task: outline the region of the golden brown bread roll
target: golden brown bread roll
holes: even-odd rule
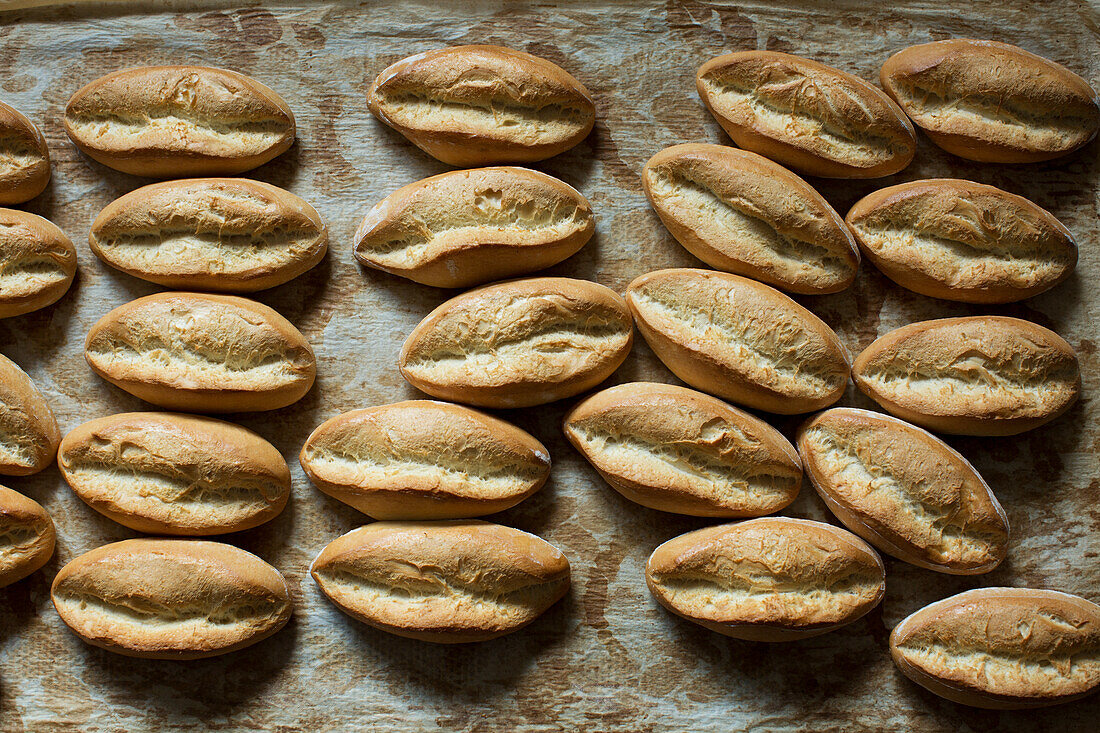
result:
[[[798,455],[783,435],[763,421],[703,393],[673,385],[650,383],[629,383],[608,388],[583,400],[567,414],[562,425],[566,436],[612,487],[629,499],[650,508],[689,515],[727,518],[760,516],[780,510],[796,499],[803,475]]]
[[[71,286],[77,270],[77,255],[73,243],[57,226],[42,217],[23,211],[0,208],[0,318],[18,316],[49,306],[61,298]]]
[[[971,435],[1014,435],[1043,425],[1067,411],[1079,396],[1081,381],[1078,359],[1074,349],[1054,332],[1027,321],[992,315],[934,320],[911,324],[887,333],[868,346],[855,360],[852,373],[857,387],[893,415],[937,432]]]
[[[81,151],[108,167],[136,175],[164,178],[237,174],[259,166],[286,151],[295,140],[295,118],[287,103],[272,90],[252,78],[233,71],[208,67],[175,65],[142,67],[120,70],[93,81],[78,90],[68,102],[63,120],[67,134]]]
[[[415,387],[440,399],[496,408],[515,408],[547,403],[583,392],[608,378],[625,359],[632,345],[633,329],[627,305],[619,295],[604,286],[584,280],[548,277],[509,281],[472,290],[443,303],[422,320],[405,341],[398,360],[402,375]]]
[[[427,400],[414,400],[349,412],[329,419],[314,430],[301,450],[300,462],[307,475],[321,490],[375,518],[414,520],[465,518],[490,514],[510,508],[540,489],[550,475],[550,457],[545,447],[531,435],[504,421],[466,407]]]
[[[1095,691],[1100,682],[1100,606],[1080,597],[1056,591],[1021,588],[981,588],[958,594],[921,608],[897,625],[890,636],[890,650],[895,662],[904,675],[932,692],[957,703],[983,708],[1002,709],[1031,708],[1074,701]]]
[[[560,180],[539,172],[518,167],[496,167],[448,172],[412,183],[394,192],[368,212],[356,231],[354,254],[359,263],[428,285],[449,288],[465,287],[536,271],[557,263],[576,253],[591,237],[596,226],[589,202],[577,191]]]
[[[1009,527],[1006,514],[986,482],[962,455],[926,431],[881,413],[851,408],[832,408],[810,419],[799,430],[796,443],[809,479],[830,510],[848,528],[881,551],[918,566],[945,573],[967,575],[986,573],[996,568],[1008,553]]]
[[[47,186],[50,176],[50,160],[48,148],[44,137],[35,125],[19,111],[0,101],[0,205],[21,204],[39,195]]]
[[[845,218],[866,257],[896,283],[921,294],[951,300],[978,303],[1004,303],[1031,297],[1060,283],[1072,273],[1078,259],[1077,245],[1068,229],[1051,214],[1026,199],[991,186],[955,179],[932,179],[906,183],[874,191],[855,204]]]
[[[500,46],[466,45],[419,53],[392,64],[378,75],[368,93],[368,108],[377,117],[433,157],[454,166],[468,167],[544,160],[575,146],[590,133],[596,119],[593,98],[584,86],[560,67],[542,58]]]
[[[164,182],[143,187],[122,196],[103,209],[92,224],[89,241],[92,252],[109,265],[133,276],[171,288],[230,292],[251,292],[280,285],[309,270],[324,258],[328,245],[328,231],[314,207],[292,193],[262,182],[244,179],[208,178]]]
[[[155,659],[195,659],[223,654],[255,644],[280,630],[291,617],[293,607],[285,579],[275,568],[249,552],[218,542],[170,539],[132,539],[103,546],[82,554],[63,567],[53,581],[51,596],[62,621],[85,642],[118,654]]]
[[[56,532],[52,520],[43,507],[33,500],[11,489],[0,486],[0,588],[21,580],[45,565],[53,555],[56,541]]]
[[[0,354],[0,475],[24,476],[36,473],[44,469],[54,460],[61,437],[55,418],[46,400],[30,378],[19,366]]]
[[[201,536],[240,531],[263,524],[278,515],[286,505],[291,489],[290,471],[280,452],[263,438],[240,426],[206,417],[168,413],[140,412],[118,414],[89,421],[70,431],[61,442],[57,459],[62,475],[75,493],[95,510],[131,529],[148,533]]]
[[[331,542],[312,563],[311,574],[324,593],[345,613],[376,628],[401,636],[439,643],[483,641],[513,632],[529,624],[567,593],[570,582],[570,563],[560,551],[537,536],[515,529],[473,519],[435,522],[375,522],[352,531]]]
[[[758,409],[785,415],[813,411],[837,402],[846,388],[849,374],[849,354],[834,332],[820,319],[787,296],[763,284],[731,274],[688,268],[656,271],[638,277],[629,285],[626,297],[640,332],[658,357],[679,378],[700,390]]]
[[[857,247],[843,220],[820,194],[798,176],[758,154],[722,145],[686,144],[666,148],[648,161],[641,176],[648,200],[671,233],[689,252],[715,268],[756,279],[789,292],[809,294],[833,293],[847,288],[855,278],[860,259]]]
[[[1058,64],[1009,44],[982,40],[952,39],[912,46],[894,54],[884,63],[880,75],[882,85],[935,144],[955,155],[975,161],[1006,163],[1026,163],[1047,160],[1072,152],[1088,143],[1100,128],[1100,103],[1096,93],[1085,80]]]
[[[852,75],[808,59],[773,51],[744,51],[719,56],[704,63],[697,73],[697,89],[704,104],[739,147],[752,150],[804,174],[833,178],[875,178],[895,174],[910,163],[916,151],[915,129],[901,109],[879,89]]]
[[[782,517],[769,517],[690,531],[663,544],[654,551],[646,565],[646,582],[657,601],[674,613],[711,630],[740,639],[775,642],[802,639],[825,633],[857,620],[880,602],[885,592],[884,566],[875,551],[858,537],[842,529],[820,522]]]
[[[90,330],[85,343],[85,358],[92,370],[116,386],[148,402],[173,410],[205,412],[226,412],[269,410],[287,406],[300,399],[312,386],[316,373],[316,360],[310,345],[292,324],[268,306],[240,297],[193,293],[161,293],[137,299],[106,314]]]

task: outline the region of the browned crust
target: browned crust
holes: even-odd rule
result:
[[[56,532],[52,519],[42,506],[33,500],[6,487],[0,486],[0,535],[6,535],[9,531],[28,530],[34,534],[30,541],[19,544],[18,548],[5,546],[0,552],[0,588],[19,581],[44,566],[53,555],[56,542]]]
[[[13,144],[23,150],[29,149],[36,159],[28,165],[20,166],[18,170],[0,172],[0,204],[7,205],[24,203],[39,195],[46,187],[50,178],[50,160],[48,148],[45,138],[34,123],[16,109],[0,101],[0,150],[8,144]]]
[[[61,279],[51,284],[18,295],[0,290],[0,318],[19,316],[49,306],[61,298],[71,286],[77,270],[77,257],[75,246],[64,232],[51,222],[37,215],[14,209],[0,209],[0,268],[19,260],[29,260],[50,263],[61,275]]]
[[[0,475],[27,476],[43,470],[54,460],[61,437],[56,421],[47,401],[27,374],[13,361],[0,354],[0,437],[19,446],[21,451],[30,455],[29,459],[6,458],[0,455]]]

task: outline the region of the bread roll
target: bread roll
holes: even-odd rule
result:
[[[588,281],[565,278],[534,278],[491,285],[459,295],[436,308],[413,330],[402,347],[399,364],[401,373],[413,386],[436,398],[494,408],[514,408],[542,404],[578,394],[602,382],[620,366],[631,349],[633,333],[629,310],[621,297],[606,287]]]
[[[579,192],[561,181],[536,171],[513,167],[496,167],[439,174],[403,187],[370,209],[355,233],[355,258],[362,264],[432,286],[448,288],[466,287],[535,271],[556,264],[577,252],[593,235],[595,224],[590,204]]]
[[[77,268],[77,255],[73,243],[56,225],[37,215],[13,209],[0,209],[0,318],[18,316],[49,306],[61,298],[72,284]]]
[[[833,408],[814,417],[800,428],[796,442],[808,476],[828,508],[849,529],[882,551],[917,566],[950,574],[971,575],[990,572],[1007,556],[1009,529],[1007,516],[986,482],[962,455],[926,431],[880,413],[850,408]]]
[[[1040,426],[1063,414],[1077,400],[1080,390],[1080,370],[1077,356],[1072,347],[1052,331],[1020,319],[992,316],[980,316],[936,320],[910,324],[880,337],[858,356],[852,369],[856,386],[895,416],[938,432],[993,436],[1014,435]]]
[[[31,499],[0,485],[0,589],[22,579],[44,566],[52,556],[55,548],[56,534],[53,522],[42,506]]]
[[[1077,261],[1077,246],[1071,233],[1053,215],[1026,199],[990,186],[963,180],[939,179],[909,182],[875,191],[855,204],[845,218],[865,255],[886,275],[903,287],[931,297],[974,303],[1005,303],[1034,296],[1061,282],[1071,274]]]
[[[116,386],[148,402],[172,410],[204,412],[234,412],[278,409],[298,401],[311,388],[316,374],[316,359],[304,336],[287,320],[267,306],[239,297],[190,293],[161,293],[137,299],[106,314],[91,328],[85,343],[85,358],[93,371]]]
[[[85,642],[125,656],[159,659],[193,659],[218,655],[250,646],[274,634],[286,624],[293,611],[286,579],[273,567],[249,552],[221,543],[195,540],[133,539],[102,546],[77,557],[61,569],[54,580],[51,593],[55,609],[67,626]]]
[[[143,187],[124,195],[103,209],[92,224],[89,240],[92,251],[108,265],[142,279],[172,288],[230,292],[251,292],[280,285],[307,271],[322,260],[328,248],[328,230],[315,209],[299,197],[269,184],[245,179],[211,178],[163,182]]]
[[[915,130],[900,108],[876,87],[852,75],[807,59],[775,51],[743,51],[720,56],[705,63],[697,73],[697,89],[704,104],[738,146],[756,152],[802,173],[829,178],[877,178],[899,172],[912,161],[916,148]]]
[[[640,331],[657,356],[677,377],[700,390],[758,409],[783,414],[810,412],[829,405],[841,398],[849,377],[849,356],[843,344],[826,324],[787,296],[765,285],[731,274],[695,269],[668,269],[649,273],[632,281],[626,297]]]
[[[426,153],[452,166],[467,167],[543,160],[572,148],[588,135],[595,122],[595,108],[591,93],[566,71],[544,59],[500,46],[468,45],[419,53],[394,63],[378,74],[368,93],[368,108],[379,120],[398,131]]]
[[[797,453],[783,435],[764,422],[713,397],[683,387],[652,383],[629,383],[611,387],[583,400],[566,415],[563,426],[565,435],[611,486],[625,497],[649,508],[689,515],[712,517],[753,517],[778,511],[796,499],[803,475]]]
[[[21,204],[39,195],[47,186],[50,176],[50,158],[45,138],[34,124],[16,109],[0,101],[0,205]]]
[[[61,438],[59,429],[48,403],[27,374],[12,361],[0,354],[0,475],[25,476],[41,471],[53,462]]]
[[[1048,160],[1071,152],[1087,144],[1100,128],[1100,109],[1097,94],[1085,80],[1058,64],[1009,44],[982,40],[952,39],[909,47],[891,56],[882,67],[880,76],[882,85],[935,144],[952,154],[975,161],[1003,163],[1026,163]]]
[[[130,68],[108,74],[80,88],[68,102],[63,121],[67,133],[80,150],[98,162],[125,173],[160,178],[238,174],[264,164],[287,150],[295,140],[295,119],[287,103],[272,90],[252,78],[233,71],[206,67],[177,65]]]
[[[951,701],[980,708],[1005,709],[1031,708],[1074,701],[1095,691],[1100,682],[1100,606],[1079,597],[1057,591],[1020,588],[980,588],[955,595],[918,610],[896,626],[890,637],[891,654],[899,669],[914,682]]]
[[[374,627],[400,636],[440,643],[483,641],[507,634],[529,624],[567,593],[570,582],[570,563],[559,550],[538,537],[516,529],[475,520],[431,522],[376,522],[349,532],[328,544],[311,565],[311,574],[323,592],[345,613]]]
[[[715,268],[755,279],[791,292],[809,294],[835,293],[848,287],[855,278],[860,258],[855,242],[840,216],[810,185],[786,169],[757,154],[722,145],[686,144],[666,148],[648,161],[643,172],[643,184],[650,203],[674,237],[692,254]]]
[[[173,535],[213,535],[253,528],[277,516],[284,509],[291,491],[290,471],[278,450],[260,436],[240,426],[209,418],[178,414],[149,412],[118,414],[89,421],[69,432],[61,443],[57,460],[63,477],[82,500],[112,520],[137,531]]]
[[[695,530],[665,542],[654,551],[646,566],[646,581],[656,600],[672,612],[713,631],[740,639],[773,642],[802,639],[825,633],[857,620],[880,602],[885,592],[884,566],[875,551],[856,536],[825,523],[783,517],[771,517]]]
[[[329,419],[312,432],[301,451],[300,462],[307,475],[322,491],[377,519],[453,519],[490,514],[508,509],[542,488],[550,473],[550,455],[539,441],[513,425],[469,408],[434,401],[414,400],[349,412]]]

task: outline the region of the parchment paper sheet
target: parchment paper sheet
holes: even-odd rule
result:
[[[980,585],[1049,586],[1100,600],[1097,427],[1099,291],[1097,142],[1063,160],[1031,166],[979,165],[948,157],[922,137],[916,163],[895,177],[865,182],[813,181],[841,213],[870,190],[902,181],[943,176],[970,178],[1022,194],[1055,213],[1076,234],[1082,250],[1077,275],[1053,291],[1016,306],[974,307],[927,299],[896,287],[865,263],[855,287],[839,295],[800,299],[835,328],[854,354],[889,329],[921,319],[982,313],[1022,316],[1054,329],[1079,350],[1085,398],[1061,420],[1014,439],[949,439],[985,476],[1008,511],[1014,533],[1009,558],[996,572],[977,578],[949,577],[887,559],[889,589],[883,606],[848,628],[796,644],[768,645],[734,641],[673,617],[650,600],[642,566],[656,544],[707,522],[648,510],[619,498],[565,442],[558,427],[568,402],[505,414],[546,443],[554,460],[553,478],[543,492],[494,519],[541,535],[563,549],[573,564],[573,593],[526,630],[494,642],[453,647],[434,646],[379,633],[339,613],[317,590],[306,569],[324,544],[366,518],[313,489],[296,462],[298,450],[316,424],[342,411],[416,397],[395,369],[400,343],[416,322],[449,294],[357,267],[351,255],[351,234],[367,207],[401,185],[447,169],[368,116],[363,97],[369,82],[385,65],[408,54],[452,44],[499,43],[544,56],[574,73],[597,97],[599,120],[592,136],[572,151],[537,166],[582,190],[598,213],[597,237],[552,273],[592,279],[619,290],[645,270],[697,264],[666,232],[644,201],[638,175],[648,157],[667,145],[691,141],[729,142],[696,98],[693,78],[699,63],[729,49],[769,48],[803,54],[874,81],[886,56],[906,45],[954,36],[1002,39],[1062,62],[1094,83],[1100,80],[1098,6],[1079,2],[933,0],[911,3],[750,2],[721,6],[689,0],[630,2],[432,2],[267,4],[228,8],[222,3],[89,3],[0,13],[0,97],[33,118],[47,136],[54,162],[52,184],[26,208],[56,221],[78,245],[80,272],[72,291],[51,309],[0,322],[0,351],[26,368],[49,398],[64,433],[91,417],[150,407],[94,377],[81,358],[84,335],[112,307],[160,289],[106,268],[86,248],[88,227],[102,205],[149,181],[114,172],[77,153],[59,123],[66,101],[84,83],[121,67],[165,63],[213,64],[251,74],[287,98],[298,118],[298,142],[288,153],[249,175],[297,192],[316,206],[331,227],[332,251],[324,263],[297,280],[257,296],[292,320],[313,343],[319,358],[318,386],[300,403],[279,411],[231,417],[277,444],[294,470],[294,499],[277,521],[227,538],[278,566],[292,584],[297,612],[285,631],[250,649],[218,659],[186,663],[131,660],[88,647],[67,631],[49,603],[48,584],[61,564],[100,544],[136,536],[81,504],[54,469],[4,483],[43,502],[59,528],[59,552],[43,572],[0,592],[0,731],[267,730],[417,730],[437,725],[462,730],[780,730],[1096,731],[1100,699],[1033,713],[989,713],[947,703],[900,677],[888,658],[887,633],[904,615],[933,600]],[[676,382],[640,340],[611,383],[643,379]],[[828,520],[826,510],[808,485],[787,514]],[[842,404],[872,406],[852,389]],[[798,419],[772,421],[790,435]]]

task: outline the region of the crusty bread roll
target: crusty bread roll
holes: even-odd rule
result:
[[[17,210],[0,208],[0,318],[18,316],[49,306],[61,298],[71,286],[77,270],[77,255],[74,245],[64,232],[51,222],[34,214]]]
[[[1081,382],[1079,362],[1074,349],[1054,332],[1028,321],[996,315],[942,319],[910,324],[881,336],[856,358],[852,372],[857,387],[895,416],[934,431],[954,434],[1000,436],[1017,434],[1041,426],[1067,411],[1079,396]]]
[[[576,253],[592,236],[596,225],[590,205],[580,193],[562,181],[537,171],[512,166],[446,172],[402,187],[377,204],[366,214],[355,234],[355,256],[359,263],[428,285],[447,288],[465,287],[532,272],[551,266]]]
[[[316,373],[316,359],[305,337],[287,320],[266,305],[240,297],[191,293],[160,293],[137,299],[104,315],[90,330],[85,343],[85,358],[92,370],[116,386],[148,402],[172,410],[203,412],[227,412],[269,410],[287,406],[300,399],[312,387]]]
[[[56,541],[55,527],[50,517],[42,506],[33,500],[11,489],[0,486],[0,589],[22,579],[44,566],[53,555]]]
[[[0,475],[24,476],[39,472],[53,462],[61,437],[55,418],[46,400],[27,374],[17,364],[0,354]]]
[[[612,374],[625,359],[632,345],[633,331],[629,310],[620,295],[603,286],[584,280],[550,277],[525,279],[490,285],[465,293],[443,303],[422,320],[405,341],[398,360],[402,375],[415,387],[432,396],[446,400],[496,408],[525,407],[560,400],[594,387]]]
[[[588,135],[595,122],[595,108],[591,93],[566,71],[545,59],[500,46],[471,45],[447,48],[413,55],[389,66],[376,77],[368,93],[368,107],[374,115],[433,157],[454,166],[468,167],[544,160],[573,147]]]
[[[773,288],[735,275],[699,269],[668,269],[641,275],[629,285],[626,297],[640,332],[658,357],[674,374],[693,387],[753,408],[781,414],[794,414],[822,409],[838,400],[846,389],[849,373],[849,354],[834,332],[811,312]]]
[[[70,98],[63,120],[66,132],[80,150],[102,164],[126,173],[161,178],[238,174],[264,164],[287,150],[295,140],[295,119],[287,103],[272,90],[252,78],[233,71],[207,67],[175,65],[131,68],[113,72],[82,87]]]
[[[101,211],[90,228],[89,243],[93,253],[109,265],[133,276],[171,288],[228,292],[251,292],[280,285],[307,271],[322,260],[328,248],[328,231],[314,207],[292,193],[262,182],[243,179],[209,178],[171,181],[145,186],[116,199]]]
[[[178,414],[149,412],[118,414],[93,420],[70,431],[61,442],[57,459],[63,477],[79,497],[97,511],[131,529],[149,533],[202,536],[239,531],[255,527],[279,515],[290,496],[291,480],[288,466],[277,449],[261,437],[240,426],[210,418]]]
[[[507,634],[529,624],[567,593],[570,583],[570,563],[560,551],[539,537],[516,529],[475,520],[431,522],[375,522],[352,531],[331,542],[312,563],[311,574],[323,592],[345,613],[376,628],[401,636],[439,643],[483,641]]]
[[[955,179],[934,179],[908,182],[875,191],[855,204],[845,218],[865,255],[877,268],[901,286],[931,297],[974,303],[1005,303],[1034,296],[1054,286],[1070,276],[1077,262],[1077,245],[1070,231],[1050,213],[1026,199],[991,186]]]
[[[1068,702],[1092,693],[1100,686],[1100,606],[1080,597],[1056,591],[1021,588],[982,588],[967,591],[931,604],[910,615],[895,627],[890,637],[890,652],[902,673],[931,692],[961,704],[983,708],[1002,709],[1032,708]]]
[[[50,158],[45,138],[35,125],[19,111],[0,101],[0,205],[21,204],[39,195],[47,186],[50,176]]]
[[[740,639],[775,642],[802,639],[825,633],[857,620],[877,605],[886,591],[883,562],[869,545],[845,530],[820,522],[782,517],[768,517],[692,531],[664,543],[653,552],[646,566],[646,582],[657,601],[674,613],[714,631]]]
[[[307,475],[322,491],[377,519],[427,520],[464,518],[490,514],[510,508],[542,488],[550,474],[550,457],[545,447],[531,435],[502,420],[465,407],[434,401],[414,400],[349,412],[329,419],[312,432],[301,451],[300,462]]]
[[[255,644],[280,630],[292,616],[292,603],[286,581],[275,568],[249,552],[218,542],[170,539],[131,539],[103,546],[78,556],[61,569],[53,581],[51,593],[55,608],[65,624],[85,642],[122,655],[158,659],[193,659],[220,655]]]
[[[806,294],[834,293],[849,287],[856,275],[860,259],[856,244],[840,216],[810,185],[783,167],[755,153],[726,146],[707,144],[684,144],[666,148],[648,161],[641,176],[648,200],[671,233],[689,252],[713,267],[758,280],[787,291]]]
[[[985,40],[951,39],[908,47],[888,58],[880,72],[881,84],[935,144],[955,155],[975,161],[1006,163],[1026,163],[1047,160],[1072,152],[1087,144],[1100,128],[1100,101],[1091,86],[1083,79],[1059,64],[1008,44]]]
[[[797,498],[803,473],[797,453],[784,436],[768,424],[709,395],[674,385],[650,383],[629,383],[611,387],[583,400],[566,415],[563,425],[565,435],[610,485],[626,498],[653,509],[697,516],[734,518],[759,516],[780,510]]]
[[[878,88],[850,74],[805,58],[772,51],[742,51],[717,57],[701,65],[697,75],[697,89],[704,104],[738,146],[763,155],[804,174],[832,178],[875,178],[895,174],[910,163],[916,151],[915,129],[900,108]]]
[[[1007,556],[1009,528],[1006,514],[986,482],[962,455],[928,432],[887,415],[853,408],[832,408],[810,419],[798,430],[797,445],[809,479],[830,510],[848,528],[881,551],[918,566],[950,574],[971,575],[990,572]]]

